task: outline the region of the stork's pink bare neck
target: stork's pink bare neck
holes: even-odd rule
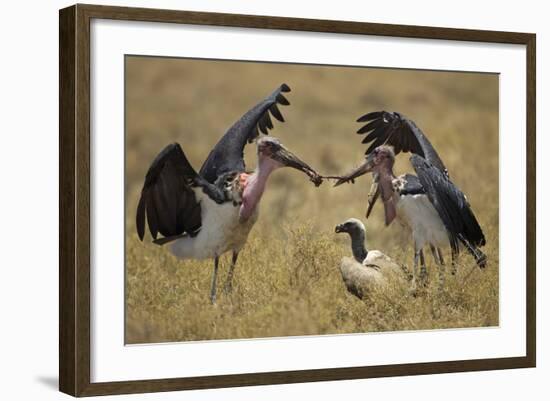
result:
[[[388,225],[394,220],[397,214],[394,194],[392,182],[395,177],[393,170],[393,163],[389,161],[379,165],[376,169],[379,175],[379,179],[378,184],[380,188],[381,196],[384,204],[385,216],[385,224]]]
[[[249,175],[244,186],[243,197],[243,201],[239,212],[240,220],[246,220],[251,216],[258,204],[264,192],[267,180],[270,174],[275,170],[283,166],[282,164],[270,158],[259,155],[258,166],[253,174]]]

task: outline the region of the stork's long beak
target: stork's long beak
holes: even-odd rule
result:
[[[277,161],[285,166],[293,168],[303,172],[309,176],[311,181],[317,186],[321,185],[323,180],[321,176],[312,168],[306,163],[291,152],[286,148],[284,146],[280,145],[279,149],[275,152],[270,155],[271,158]]]
[[[369,154],[366,158],[364,162],[359,166],[345,175],[341,176],[334,185],[335,187],[347,182],[352,181],[352,183],[354,179],[372,171],[374,167],[374,154]]]

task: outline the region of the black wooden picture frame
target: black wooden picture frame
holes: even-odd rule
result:
[[[258,385],[381,377],[533,367],[536,362],[536,273],[535,258],[536,236],[536,147],[535,122],[536,118],[535,67],[536,38],[535,34],[351,22],[227,14],[87,5],[79,4],[60,10],[59,18],[60,96],[59,112],[60,132],[60,231],[59,356],[60,360],[59,385],[61,391],[74,396],[86,396]],[[90,23],[93,18],[103,19],[190,24],[202,25],[383,36],[515,44],[526,45],[527,156],[526,277],[526,356],[519,357],[355,367],[175,378],[113,382],[92,383],[90,379],[90,172]]]

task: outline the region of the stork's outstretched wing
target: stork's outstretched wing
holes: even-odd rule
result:
[[[418,178],[428,197],[445,226],[449,235],[450,244],[454,251],[458,251],[459,242],[467,241],[471,246],[476,247],[485,245],[485,237],[473,212],[465,196],[439,169],[419,155],[412,155],[410,160],[418,176]]]
[[[195,196],[194,188],[200,188],[220,201],[223,197],[223,193],[212,185],[208,183],[198,175],[189,162],[179,144],[175,143],[167,146],[155,159],[147,172],[137,209],[136,218],[136,225],[139,238],[143,240],[145,232],[145,224],[146,216],[151,236],[156,240],[159,233],[165,237],[169,237],[184,234],[195,236],[201,228],[201,207]]]
[[[269,129],[273,129],[273,125],[270,114],[279,121],[284,122],[284,119],[277,105],[289,105],[288,100],[284,97],[283,93],[290,92],[290,88],[286,84],[282,84],[274,92],[251,109],[238,120],[224,135],[210,153],[200,170],[199,174],[210,183],[214,183],[219,176],[227,172],[237,170],[244,171],[245,167],[243,156],[243,151],[246,144],[251,142],[258,137],[260,132],[267,135]]]
[[[421,156],[446,175],[448,176],[447,170],[436,151],[421,130],[417,127],[415,123],[401,114],[396,112],[376,111],[364,115],[357,120],[357,122],[368,123],[357,131],[358,134],[370,133],[363,139],[362,143],[371,143],[365,154],[371,153],[374,149],[381,145],[392,145],[396,155],[401,152],[409,152]]]

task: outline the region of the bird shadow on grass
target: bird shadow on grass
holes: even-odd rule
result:
[[[35,378],[35,380],[43,385],[49,389],[57,391],[59,385],[59,381],[57,376],[40,376]]]

